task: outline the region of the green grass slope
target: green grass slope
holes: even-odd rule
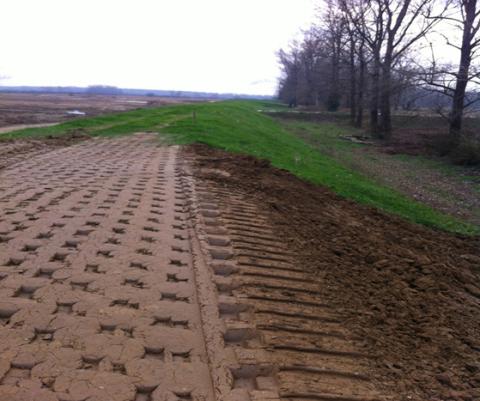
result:
[[[302,178],[314,183],[327,186],[340,195],[403,217],[411,221],[433,227],[464,234],[480,234],[480,228],[468,224],[436,211],[429,207],[412,200],[389,188],[377,184],[371,180],[343,166],[332,158],[314,149],[302,140],[288,131],[272,118],[259,112],[262,109],[269,109],[283,107],[272,103],[249,101],[228,101],[222,102],[172,106],[155,109],[144,109],[92,118],[75,120],[55,126],[36,129],[29,129],[4,135],[0,138],[17,138],[29,136],[64,135],[80,129],[93,136],[108,136],[129,134],[134,132],[151,131],[167,135],[172,142],[183,144],[198,142],[233,152],[244,153],[270,160],[273,166],[285,169]]]

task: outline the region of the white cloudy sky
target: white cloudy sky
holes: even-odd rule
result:
[[[0,75],[8,78],[1,81],[2,85],[78,85],[104,84],[122,87],[269,94],[274,94],[279,70],[275,53],[279,48],[287,46],[290,40],[299,35],[301,29],[308,27],[314,18],[315,0],[51,0],[2,0],[0,27]]]

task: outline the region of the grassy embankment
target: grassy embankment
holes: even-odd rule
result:
[[[478,172],[478,168],[454,165],[446,158],[435,158],[416,155],[398,154],[387,152],[383,146],[359,144],[347,139],[353,135],[366,135],[360,130],[356,130],[347,124],[348,120],[334,122],[327,122],[333,118],[322,118],[318,121],[306,121],[303,116],[295,117],[297,113],[281,113],[282,116],[289,116],[279,120],[283,127],[297,136],[323,154],[331,157],[343,166],[360,173],[372,179],[381,185],[393,188],[402,193],[411,199],[416,199],[438,209],[476,225],[480,225],[480,184]]]
[[[332,157],[314,148],[290,132],[276,120],[259,112],[257,110],[281,106],[270,103],[247,101],[230,101],[226,102],[171,106],[154,109],[144,109],[92,118],[79,119],[55,126],[36,129],[30,129],[2,135],[1,139],[68,134],[78,130],[93,136],[109,136],[129,134],[134,132],[151,131],[164,134],[174,143],[185,144],[199,142],[234,152],[241,152],[270,160],[274,166],[288,170],[302,178],[318,184],[327,186],[340,195],[403,217],[411,221],[433,227],[464,234],[480,234],[480,228],[460,221],[449,216],[442,214],[391,189],[381,185],[343,165]],[[329,129],[337,129],[333,125]]]

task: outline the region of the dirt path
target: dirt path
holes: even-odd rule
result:
[[[0,173],[0,401],[172,401],[176,400],[213,401],[335,400],[339,401],[382,400],[368,376],[369,357],[362,349],[362,341],[351,336],[338,313],[321,301],[318,285],[276,236],[267,218],[247,196],[192,176],[192,162],[176,147],[161,146],[153,135],[141,134],[114,140],[91,140],[11,162]]]
[[[188,234],[183,224],[185,197],[175,170],[176,148],[159,148],[150,138],[140,137],[115,141],[94,141],[47,153],[27,162],[17,164],[3,172],[1,194],[2,271],[0,313],[6,326],[1,330],[1,376],[0,399],[48,400],[52,399],[139,400],[177,395],[181,399],[211,399],[213,393],[207,363],[189,251]]]

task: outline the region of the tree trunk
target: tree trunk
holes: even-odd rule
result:
[[[352,125],[355,125],[356,114],[357,110],[357,103],[356,105],[357,96],[356,92],[357,86],[356,77],[355,54],[355,42],[352,34],[350,40],[350,120]]]
[[[456,86],[452,103],[452,106],[449,131],[451,136],[456,139],[461,134],[463,118],[464,106],[464,102],[467,83],[467,80],[460,77],[460,72],[459,75]]]
[[[340,85],[339,79],[340,75],[340,43],[341,37],[332,39],[331,72],[331,81],[329,87],[329,92],[327,100],[327,111],[338,111],[340,99],[339,93]]]
[[[383,66],[382,71],[380,103],[381,102],[380,108],[381,112],[380,137],[384,139],[390,139],[392,130],[391,115],[391,63],[390,59],[386,56]]]
[[[380,78],[380,60],[378,56],[376,56],[374,62],[372,74],[371,90],[370,101],[370,128],[373,134],[376,138],[379,134],[379,123],[378,116],[379,100]]]
[[[463,31],[461,50],[461,55],[459,69],[457,75],[457,80],[452,102],[452,108],[450,116],[450,124],[449,131],[451,136],[456,140],[461,133],[466,89],[469,79],[469,71],[471,62],[472,28],[475,20],[476,8],[476,0],[471,0],[465,3],[465,17]]]
[[[364,45],[362,40],[359,51],[359,65],[358,88],[357,109],[357,113],[355,123],[355,127],[361,128],[363,124],[363,110],[364,104],[365,82],[365,76],[366,64],[364,54]]]

